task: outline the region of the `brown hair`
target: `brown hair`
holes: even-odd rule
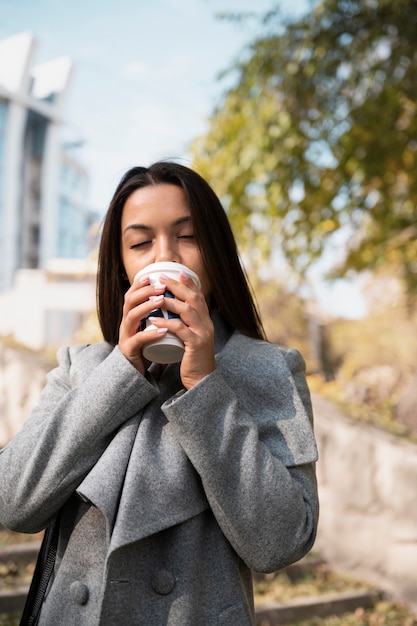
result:
[[[105,340],[114,346],[118,343],[119,329],[122,317],[124,295],[130,285],[126,277],[121,254],[121,217],[126,200],[135,190],[150,185],[171,184],[181,187],[184,191],[188,200],[195,237],[200,250],[207,273],[213,287],[212,300],[211,304],[217,308],[230,327],[254,338],[265,338],[265,334],[247,278],[239,259],[236,243],[226,214],[217,196],[207,182],[198,174],[189,168],[173,162],[158,162],[148,167],[134,167],[125,173],[116,189],[105,217],[99,250],[97,282],[97,306],[99,323]]]

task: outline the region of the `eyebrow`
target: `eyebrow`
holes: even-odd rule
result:
[[[136,230],[149,232],[149,231],[153,230],[153,226],[146,225],[138,223],[134,223],[127,226],[121,235],[125,235],[129,230]],[[176,220],[169,226],[175,227],[191,221],[191,216],[187,215]]]

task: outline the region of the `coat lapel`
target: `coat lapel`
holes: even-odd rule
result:
[[[121,546],[141,539],[196,515],[208,507],[207,501],[198,476],[174,435],[171,427],[160,407],[169,398],[181,389],[178,365],[170,365],[159,381],[159,395],[142,411],[128,420],[118,431],[99,460],[79,486],[77,492],[82,499],[89,501],[106,515],[110,539],[110,552]]]
[[[111,551],[177,524],[198,514],[209,506],[199,477],[184,452],[160,406],[181,389],[178,365],[169,365],[158,382],[159,395],[146,406],[144,410],[128,420],[119,430],[100,459],[76,491],[83,497],[89,500],[104,513],[108,521]],[[311,462],[317,455],[310,419],[301,401],[285,356],[287,351],[261,341],[257,342],[238,333],[231,335],[219,321],[215,319],[216,337],[217,365],[226,381],[232,389],[239,389],[239,403],[258,423],[260,437],[287,466]],[[257,384],[252,384],[255,376]]]
[[[174,435],[173,430],[160,409],[160,402],[154,401],[147,407],[140,423],[130,456],[115,524],[109,549],[114,550],[122,545],[136,541],[179,523],[198,514],[209,506],[198,476]]]
[[[130,455],[141,419],[141,415],[137,414],[128,420],[118,431],[98,461],[76,490],[81,499],[89,501],[104,513],[107,520],[108,533],[110,537],[116,518],[120,496],[129,462]]]

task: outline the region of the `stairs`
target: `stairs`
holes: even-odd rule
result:
[[[257,626],[278,626],[291,625],[298,621],[310,619],[313,617],[320,618],[324,618],[336,615],[344,615],[348,613],[354,613],[358,608],[367,609],[372,609],[379,600],[382,599],[382,594],[363,591],[349,591],[330,594],[324,594],[320,596],[312,597],[301,597],[285,603],[279,603],[264,607],[258,607],[256,610],[256,622]]]
[[[340,615],[354,612],[357,608],[370,609],[383,598],[382,593],[371,589],[349,589],[344,591],[297,597],[288,601],[264,604],[256,603],[256,626],[277,626],[290,625],[300,620],[309,619],[313,617],[324,618],[333,615]],[[0,574],[2,568],[25,568],[30,564],[34,564],[40,545],[40,540],[0,547]],[[16,578],[16,584],[5,589],[0,575],[0,614],[21,613],[28,590],[28,585],[19,585]],[[318,557],[310,556],[282,570],[288,576],[289,584],[295,583],[307,574],[313,576],[312,571],[323,561]],[[254,574],[255,589],[260,583],[263,587],[274,584],[273,575]]]
[[[359,608],[364,610],[373,609],[378,602],[383,599],[383,594],[379,591],[358,583],[354,585],[352,583],[344,585],[341,578],[338,584],[338,591],[322,592],[326,584],[316,585],[320,592],[313,593],[314,584],[310,585],[311,592],[307,595],[299,595],[286,601],[272,602],[263,601],[262,594],[256,593],[259,589],[264,592],[273,587],[277,575],[271,574],[264,575],[254,573],[256,621],[257,626],[290,626],[297,622],[314,618],[319,618],[323,619],[332,616],[339,616],[353,613]],[[305,579],[310,583],[323,577],[323,568],[330,579],[335,576],[325,562],[319,556],[309,555],[303,559],[285,568],[279,572],[280,578],[286,577],[288,588],[294,587]],[[277,596],[282,588],[283,583],[281,581]],[[334,585],[329,584],[329,589]]]

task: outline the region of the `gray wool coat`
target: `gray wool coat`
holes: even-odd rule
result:
[[[22,429],[0,453],[0,523],[19,532],[39,532],[62,507],[58,551],[54,572],[41,613],[39,626],[244,626],[254,624],[251,571],[272,572],[304,556],[314,543],[318,518],[318,504],[315,468],[317,453],[312,426],[312,412],[302,356],[297,351],[285,349],[235,333],[228,338],[221,323],[216,322],[217,369],[188,391],[181,390],[178,365],[169,365],[158,380],[158,366],[152,365],[147,376],[142,376],[116,347],[103,343],[65,348],[58,353],[58,367],[51,372],[37,408]]]

